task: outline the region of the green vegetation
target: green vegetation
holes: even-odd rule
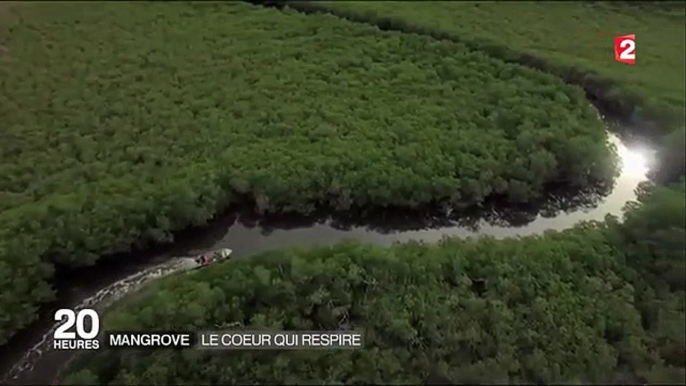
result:
[[[413,2],[332,1],[297,5],[308,9],[325,8],[336,14],[386,27],[458,40],[492,55],[510,61],[523,62],[544,69],[582,86],[592,94],[607,102],[614,102],[614,108],[621,112],[627,113],[637,106],[664,122],[666,118],[674,118],[676,123],[683,124],[686,95],[686,67],[684,55],[686,48],[686,6],[684,2],[563,2],[552,4],[544,2],[443,2],[424,1],[420,4]],[[614,36],[635,34],[637,43],[637,63],[633,66],[614,63],[613,50]]]
[[[666,135],[661,140],[660,151],[658,159],[658,163],[653,173],[653,179],[660,183],[665,183],[674,182],[686,174],[686,153],[685,149],[686,141],[686,126],[682,126],[681,128],[674,130]]]
[[[640,195],[644,205],[631,205],[622,226],[612,217],[603,222],[583,224],[564,232],[518,240],[450,239],[435,245],[408,243],[385,248],[347,242],[332,247],[270,252],[155,282],[137,301],[128,302],[105,316],[106,329],[216,330],[216,326],[241,325],[247,329],[322,330],[353,328],[364,331],[366,346],[363,350],[315,351],[143,351],[110,351],[90,356],[66,383],[112,384],[290,384],[307,382],[323,384],[417,384],[441,378],[456,383],[526,382],[530,383],[684,383],[684,252],[684,183],[674,189],[648,188]]]
[[[155,241],[170,241],[172,232],[203,223],[227,205],[249,201],[262,212],[311,211],[316,207],[416,206],[435,200],[457,205],[479,204],[494,193],[519,204],[539,198],[548,182],[580,187],[610,180],[615,165],[600,122],[579,89],[515,63],[541,68],[577,83],[624,114],[637,107],[670,120],[684,110],[684,12],[681,6],[615,6],[597,2],[548,4],[520,3],[331,3],[295,4],[310,9],[322,8],[387,29],[352,23],[331,15],[308,15],[235,3],[165,3],[19,4],[0,13],[0,293],[0,344],[36,317],[36,308],[51,297],[49,283],[54,265],[78,266],[95,262],[100,255]],[[67,384],[373,383],[468,382],[563,383],[683,383],[685,374],[685,184],[670,186],[643,186],[637,203],[629,204],[622,222],[612,217],[565,231],[520,239],[448,239],[437,244],[409,243],[386,248],[351,242],[328,247],[275,251],[160,280],[107,313],[106,329],[196,330],[238,325],[248,329],[361,329],[367,338],[365,350],[301,352],[104,351],[83,359],[69,370]],[[669,133],[660,181],[670,181],[684,175],[683,129]],[[636,33],[639,59],[634,67],[612,63],[612,35]]]
[[[492,194],[502,194],[514,202],[527,202],[540,196],[546,183],[554,182],[583,187],[597,181],[608,181],[615,169],[602,126],[580,90],[553,77],[495,59],[457,43],[374,28],[323,15],[309,16],[237,3],[102,3],[25,3],[4,9],[0,16],[0,125],[3,139],[0,143],[0,344],[33,319],[40,303],[51,298],[49,282],[53,264],[74,266],[94,263],[100,255],[155,241],[170,241],[171,232],[206,222],[215,212],[247,197],[262,211],[292,210],[306,212],[319,205],[337,208],[396,205],[411,206],[439,199],[455,204],[475,204]]]

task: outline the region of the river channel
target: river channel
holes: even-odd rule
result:
[[[0,371],[2,384],[51,384],[59,370],[74,354],[51,350],[51,337],[55,327],[52,314],[56,308],[93,308],[101,310],[114,301],[156,278],[193,267],[192,256],[211,249],[226,247],[234,250],[232,258],[239,258],[270,249],[301,245],[329,244],[348,239],[352,239],[383,245],[412,240],[434,242],[446,237],[463,237],[486,235],[501,238],[539,234],[547,230],[564,230],[583,220],[601,220],[608,214],[620,215],[625,203],[636,198],[634,190],[639,183],[648,179],[647,175],[655,155],[655,149],[647,140],[626,135],[610,134],[609,139],[617,148],[620,159],[620,173],[613,186],[604,196],[572,200],[562,199],[534,212],[500,211],[494,209],[476,216],[449,219],[445,217],[426,215],[422,218],[395,216],[391,218],[372,217],[364,222],[323,217],[268,221],[249,215],[234,214],[223,216],[201,230],[190,231],[179,237],[173,245],[104,260],[96,266],[70,274],[68,280],[58,280],[57,302],[43,311],[39,321],[23,331],[0,349]],[[610,133],[640,133],[640,128],[610,123]]]

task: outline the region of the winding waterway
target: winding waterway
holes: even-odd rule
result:
[[[634,190],[640,182],[645,181],[655,153],[649,142],[635,137],[620,138],[617,134],[610,134],[609,141],[616,145],[620,160],[620,174],[611,190],[606,196],[589,199],[552,199],[544,210],[523,212],[490,210],[475,217],[460,217],[451,219],[439,216],[426,215],[419,219],[411,217],[371,218],[364,223],[338,219],[326,218],[267,221],[252,216],[232,215],[220,218],[201,231],[193,231],[182,237],[173,245],[161,250],[104,261],[96,266],[70,275],[68,282],[58,283],[58,298],[53,308],[44,310],[39,322],[26,329],[0,350],[0,370],[5,376],[2,384],[50,384],[60,369],[74,354],[51,350],[51,337],[55,327],[51,317],[55,309],[65,307],[102,309],[124,295],[161,276],[188,269],[194,266],[190,257],[206,250],[224,247],[234,249],[233,259],[271,249],[299,245],[328,244],[347,239],[353,239],[383,245],[412,240],[437,241],[444,237],[462,237],[485,235],[501,238],[539,234],[547,230],[564,230],[583,220],[601,220],[608,214],[619,215],[624,205],[636,197]],[[631,133],[641,131],[625,125],[611,128],[611,132]]]

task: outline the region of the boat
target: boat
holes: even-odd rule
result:
[[[210,251],[197,256],[194,260],[197,265],[196,269],[197,268],[201,268],[210,265],[219,261],[227,259],[233,251],[227,248],[222,248],[216,250]]]

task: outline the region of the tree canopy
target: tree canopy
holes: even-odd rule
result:
[[[334,246],[269,252],[152,283],[138,298],[121,304],[105,317],[106,330],[215,330],[220,326],[238,326],[230,329],[321,330],[357,329],[366,336],[364,350],[310,351],[104,351],[88,357],[66,379],[66,383],[130,384],[288,384],[299,383],[338,384],[415,384],[441,379],[456,383],[684,383],[684,185],[672,189],[646,187],[641,197],[643,206],[629,206],[622,225],[613,216],[602,222],[584,223],[570,230],[519,239],[447,239],[435,245],[412,242],[385,248],[354,242],[341,243]],[[670,231],[681,235],[681,244],[675,245]],[[676,221],[654,221],[655,215]]]
[[[684,124],[686,101],[686,30],[685,26],[686,8],[683,2],[657,1],[579,1],[558,3],[551,8],[548,3],[539,1],[497,2],[438,1],[407,2],[398,1],[323,1],[319,2],[295,2],[295,6],[304,9],[321,9],[336,15],[410,33],[418,33],[465,42],[474,48],[505,60],[524,63],[557,75],[574,84],[580,85],[609,109],[627,116],[645,117],[646,113],[663,124],[643,129],[665,133]],[[612,62],[613,38],[624,34],[635,34],[637,41],[637,66],[619,66]]]
[[[0,14],[0,125],[0,319],[0,344],[36,317],[37,306],[51,297],[49,281],[54,265],[75,266],[93,264],[101,254],[124,251],[151,241],[170,241],[174,231],[203,223],[227,205],[248,199],[259,211],[310,211],[317,205],[343,210],[352,207],[399,205],[409,207],[433,201],[475,205],[496,193],[516,203],[528,202],[542,195],[545,185],[552,182],[581,187],[611,180],[615,164],[602,124],[580,90],[550,76],[495,59],[461,44],[394,32],[387,32],[324,15],[309,16],[239,3],[101,3],[81,4],[26,3],[13,5]]]

